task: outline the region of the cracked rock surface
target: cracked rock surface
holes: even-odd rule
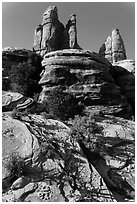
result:
[[[91,144],[85,140],[81,142],[77,141],[73,141],[70,135],[71,129],[61,122],[51,119],[44,119],[42,116],[34,115],[23,116],[20,120],[16,120],[5,114],[3,114],[3,164],[3,201],[22,202],[47,202],[73,202],[80,201],[87,202],[98,201],[102,202],[123,201],[134,201],[134,179],[135,175],[134,170],[134,122],[116,117],[112,116],[94,116],[94,119],[101,129],[101,135],[96,135],[100,140],[100,147],[97,155],[93,150]],[[27,170],[26,174],[19,177],[14,181],[10,181],[10,175],[6,167],[9,159],[13,153],[13,152],[20,155],[27,164]]]

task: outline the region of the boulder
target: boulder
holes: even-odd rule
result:
[[[31,134],[27,128],[26,125],[21,122],[17,120],[13,119],[7,115],[3,114],[3,122],[2,127],[3,131],[2,148],[3,154],[2,152],[3,162],[3,170],[2,174],[3,178],[3,186],[4,188],[8,186],[6,185],[10,185],[9,181],[10,173],[11,173],[7,167],[9,165],[7,165],[14,155],[17,155],[23,159],[31,158],[33,154],[33,150],[32,147],[33,145],[36,146],[38,145],[35,138],[33,138]]]
[[[98,157],[93,156],[95,153],[91,143],[96,141],[92,138],[89,142],[84,137],[83,140],[84,148],[78,141],[72,138],[70,128],[61,122],[49,119],[45,120],[42,116],[34,115],[24,116],[20,122],[5,115],[3,117],[3,161],[6,165],[7,160],[14,151],[19,154],[26,161],[30,161],[31,168],[27,168],[27,173],[24,177],[20,177],[11,185],[16,188],[9,189],[3,193],[3,201],[11,201],[42,202],[48,201],[49,202],[67,202],[80,202],[95,201],[99,202],[122,201],[134,201],[134,190],[135,186],[134,159],[135,154],[134,149],[135,135],[135,125],[133,121],[126,120],[112,116],[93,116],[91,117],[99,128],[101,134],[95,132],[95,137],[98,138],[98,145],[94,146],[98,148]],[[87,147],[88,154],[84,152]],[[3,181],[5,177],[5,172],[3,175]],[[90,158],[94,158],[91,162]],[[7,173],[6,178],[9,177]],[[95,158],[100,158],[99,160]]]
[[[116,29],[112,30],[112,32],[111,36],[109,36],[105,42],[101,47],[99,51],[99,55],[100,54],[110,61],[112,63],[114,63],[120,60],[125,60],[126,58],[126,52],[123,40],[122,39],[122,38],[118,29]]]
[[[9,184],[10,185],[11,185],[10,180],[10,174],[8,166],[9,162],[11,163],[13,157],[21,158],[23,161],[27,163],[27,176],[31,177],[30,176],[30,171],[32,174],[32,171],[36,173],[44,169],[44,161],[46,165],[45,169],[51,170],[51,171],[56,169],[56,167],[61,168],[57,165],[56,161],[52,162],[45,157],[46,145],[46,140],[45,138],[45,142],[42,134],[41,136],[40,131],[45,131],[46,135],[46,131],[49,136],[49,137],[55,134],[56,137],[61,137],[67,133],[64,133],[69,131],[69,128],[62,123],[57,121],[51,120],[44,120],[42,116],[31,116],[33,117],[24,116],[21,121],[12,118],[6,114],[3,114],[3,122],[2,126],[3,132],[2,148],[3,152],[2,154],[3,158],[3,188],[7,188]],[[43,140],[45,147],[40,146],[42,141]],[[33,123],[35,123],[35,124],[33,128]],[[43,166],[40,165],[42,164]]]

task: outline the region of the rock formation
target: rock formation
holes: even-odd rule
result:
[[[43,17],[42,24],[38,26],[35,30],[34,39],[33,50],[35,51],[43,57],[46,53],[53,51],[62,49],[67,48],[80,48],[78,44],[77,43],[77,39],[76,20],[76,15],[71,15],[69,20],[65,28],[64,27],[64,26],[58,19],[57,7],[55,6],[50,7],[44,12]]]
[[[33,106],[34,102],[34,99],[26,97],[19,93],[14,92],[10,92],[4,91],[2,93],[2,110],[3,112],[8,111],[12,111],[15,107],[18,110],[24,110]]]
[[[127,99],[129,103],[132,107],[133,113],[135,113],[135,75],[130,72],[126,69],[120,66],[112,66],[111,73],[114,79],[116,84],[120,87],[121,92]]]
[[[56,51],[48,53],[44,56],[42,63],[43,66],[45,66],[45,70],[39,83],[42,85],[43,89],[42,93],[40,95],[40,101],[44,101],[50,90],[58,86],[63,86],[65,91],[73,93],[79,100],[82,103],[86,106],[96,106],[94,105],[113,106],[111,109],[112,113],[119,115],[121,111],[126,113],[125,114],[127,118],[130,114],[132,115],[131,107],[127,103],[126,98],[121,94],[120,89],[116,84],[110,73],[111,68],[111,64],[103,57],[97,53],[76,49],[66,49],[64,50]],[[117,114],[114,110],[117,105]]]
[[[31,50],[20,48],[7,47],[2,50],[2,90],[8,91],[11,90],[11,83],[9,79],[10,71],[12,66],[14,65],[18,65],[19,63],[28,62],[32,64],[32,66],[36,67],[38,72],[39,73],[40,73],[42,69],[41,62],[42,59],[41,56],[37,55],[36,52],[31,51]]]
[[[124,68],[128,71],[135,75],[135,61],[130,59],[124,59],[126,60],[121,60],[114,63],[113,62],[113,66],[119,66]]]
[[[62,47],[60,48],[65,49],[80,49],[82,48],[78,45],[77,40],[77,36],[76,21],[76,15],[74,14],[73,13],[70,17],[70,18],[63,32],[63,38]]]
[[[110,61],[112,63],[114,63],[120,60],[125,60],[126,58],[126,52],[123,40],[122,39],[120,33],[118,29],[114,29],[112,32],[111,36],[108,37],[106,41],[101,47],[99,51],[99,55],[100,54]]]
[[[93,201],[104,202],[121,201],[121,202],[134,200],[135,188],[134,182],[135,177],[134,166],[134,158],[135,154],[134,150],[135,140],[134,136],[135,132],[134,127],[134,123],[135,122],[110,116],[97,117],[93,117],[95,122],[101,130],[102,134],[96,134],[100,142],[100,146],[97,157],[93,156],[96,155],[90,147],[90,144],[87,145],[86,141],[83,137],[82,145],[75,141],[73,141],[70,135],[70,129],[64,124],[56,120],[46,120],[41,116],[31,115],[22,117],[21,122],[3,114],[3,186],[7,189],[6,193],[3,193],[3,201],[12,202],[18,201],[35,202],[37,201],[42,202],[46,201],[50,202],[61,201],[67,202]],[[16,180],[10,181],[10,176],[8,167],[8,163],[12,159],[13,153],[20,156],[26,164],[27,172],[25,175],[20,175]],[[72,189],[75,189],[74,194],[71,193]],[[15,189],[9,189],[10,186]]]
[[[53,6],[44,11],[42,23],[35,31],[33,50],[34,52],[23,49],[18,49],[10,48],[3,50],[3,79],[8,80],[9,72],[12,65],[25,61],[29,62],[38,69],[41,77],[39,83],[43,89],[39,96],[38,107],[47,103],[39,104],[46,100],[49,92],[57,87],[61,87],[64,92],[71,93],[75,96],[80,105],[84,106],[84,111],[74,119],[63,122],[53,119],[47,119],[50,115],[47,116],[44,108],[37,112],[35,108],[30,113],[26,111],[26,114],[19,112],[20,111],[33,108],[35,104],[34,99],[26,97],[19,93],[13,93],[7,88],[2,94],[2,137],[2,186],[3,190],[2,199],[3,202],[128,202],[133,202],[135,197],[135,122],[130,120],[133,115],[135,107],[135,66],[134,61],[126,59],[126,53],[123,41],[118,30],[113,30],[111,35],[100,49],[99,54],[81,49],[77,42],[76,15],[71,15],[69,21],[65,27],[58,19],[57,7]],[[14,108],[18,110],[20,116],[15,118],[12,111]],[[85,124],[87,121],[87,126],[80,126],[80,121]],[[78,123],[78,135],[76,127]],[[6,81],[4,89],[5,90],[7,81]],[[84,123],[83,116],[86,119]]]
[[[33,48],[36,52],[42,56],[46,53],[51,51],[60,49],[61,47],[61,43],[63,32],[64,27],[60,21],[58,20],[57,7],[55,6],[51,7],[50,7],[44,12],[43,16],[42,25],[38,25],[40,26],[35,30],[34,44]]]

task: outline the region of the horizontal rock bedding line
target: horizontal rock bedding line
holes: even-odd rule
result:
[[[64,65],[69,65],[73,66],[78,65],[88,66],[92,65],[97,61],[99,60],[97,60],[92,58],[92,59],[83,58],[79,58],[77,59],[73,57],[71,58],[66,59],[66,57],[63,57],[59,59],[58,57],[58,59],[54,58],[50,58],[42,61],[42,66],[51,65],[55,65],[53,64],[57,65],[61,65],[59,64]]]

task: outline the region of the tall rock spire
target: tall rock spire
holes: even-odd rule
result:
[[[109,36],[105,42],[101,47],[99,51],[99,55],[100,54],[102,55],[112,63],[114,63],[120,60],[122,60],[126,59],[126,52],[123,40],[122,39],[120,33],[118,29],[116,29],[112,30],[112,32],[111,36]]]
[[[72,49],[83,49],[78,45],[77,40],[77,35],[76,20],[76,14],[72,14],[70,17],[68,22],[64,30],[64,32],[62,47],[63,49],[67,48]]]
[[[42,56],[51,51],[53,51],[57,50],[61,48],[61,43],[63,35],[64,26],[63,25],[58,19],[57,7],[55,6],[51,6],[44,12],[43,17],[42,24],[38,26],[35,30],[34,39],[33,50],[35,51]]]
[[[34,39],[33,50],[35,51],[43,57],[46,53],[62,49],[81,49],[77,42],[77,38],[76,19],[76,15],[74,14],[71,15],[69,20],[65,28],[64,29],[64,25],[58,20],[58,14],[57,7],[55,6],[51,6],[44,12],[43,17],[42,24],[38,26],[35,30]]]

